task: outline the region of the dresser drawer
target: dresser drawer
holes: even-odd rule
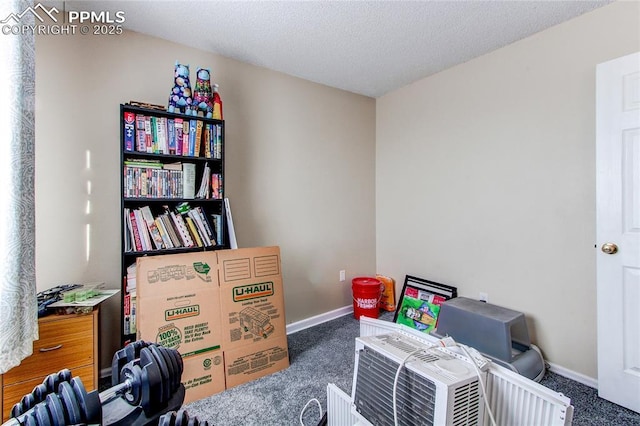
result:
[[[10,385],[5,384],[2,396],[2,405],[3,409],[2,416],[3,421],[8,420],[13,405],[21,400],[23,396],[33,391],[34,387],[43,382],[46,375],[59,371],[60,370],[52,371],[40,377]],[[87,392],[89,392],[97,388],[97,383],[94,383],[94,365],[87,365],[87,366],[71,369],[72,377],[80,377]]]
[[[97,315],[85,315],[52,317],[52,320],[40,321],[39,328],[39,340],[34,341],[33,354],[27,358],[17,367],[4,374],[3,381],[4,387],[20,382],[30,380],[35,378],[41,380],[45,376],[63,369],[70,369],[74,374],[74,367],[92,364],[97,354],[94,353],[94,327]]]

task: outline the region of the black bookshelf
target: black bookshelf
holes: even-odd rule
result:
[[[225,169],[224,165],[225,125],[224,120],[219,120],[121,104],[120,109],[121,243],[121,274],[122,280],[121,303],[122,310],[121,325],[121,346],[137,338],[131,327],[135,322],[135,311],[132,307],[133,291],[128,291],[127,270],[139,257],[224,249],[229,247],[223,198],[224,194]],[[183,155],[178,148],[175,128],[180,120],[201,125],[200,150],[190,155]],[[207,166],[212,176],[216,174],[217,180],[208,179],[210,188],[209,195],[202,198],[184,197],[184,179],[186,172],[176,169],[190,163],[195,171],[194,191],[197,195]],[[140,225],[147,225],[141,230],[137,225],[143,209],[150,213],[156,228],[163,227],[167,233],[168,242],[163,238],[153,241],[153,236],[144,217]],[[144,247],[136,242],[135,234],[142,240],[145,231],[149,236]],[[185,246],[184,228],[189,235],[193,246]],[[178,210],[185,202],[194,213]],[[175,146],[171,143],[170,126],[174,126],[173,137],[176,142]],[[209,143],[213,138],[213,128],[217,137],[217,143]],[[149,117],[144,126],[139,117]],[[201,227],[196,223],[204,214],[205,220],[200,223]],[[142,152],[142,132],[146,143]],[[181,221],[185,226],[180,230],[177,221]],[[134,117],[133,130],[128,119]],[[132,225],[135,220],[138,229],[137,234]],[[148,127],[156,127],[156,133]],[[133,132],[133,146],[130,140]],[[207,237],[212,244],[207,244]]]

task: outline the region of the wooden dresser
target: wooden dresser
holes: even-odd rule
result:
[[[99,363],[98,340],[99,312],[97,308],[90,314],[54,315],[39,318],[39,340],[33,342],[33,355],[23,360],[21,364],[0,377],[0,406],[3,422],[8,419],[11,409],[15,403],[20,401],[25,394],[32,392],[34,387],[42,382],[47,375],[58,372],[66,368],[70,370],[73,377],[80,377],[87,391],[95,390],[98,385],[98,369]]]

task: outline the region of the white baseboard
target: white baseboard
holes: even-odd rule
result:
[[[104,368],[99,371],[99,376],[102,380],[102,378],[111,377],[112,373],[112,372],[111,368]]]
[[[597,389],[598,385],[597,379],[582,374],[558,365],[552,363],[546,362],[549,366],[549,371],[583,384],[592,388]]]
[[[299,321],[286,325],[286,334],[288,335],[323,323],[343,316],[348,315],[353,313],[353,305],[343,307],[318,315]]]

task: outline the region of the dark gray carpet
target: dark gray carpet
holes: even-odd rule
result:
[[[328,383],[334,383],[349,395],[351,391],[355,345],[355,337],[359,336],[359,322],[349,315],[290,335],[288,339],[291,364],[289,368],[250,383],[244,384],[185,406],[188,413],[217,426],[264,426],[299,425],[299,414],[310,398],[317,398],[326,411],[326,387]],[[597,390],[548,371],[541,383],[551,389],[562,393],[570,398],[575,409],[573,425],[580,426],[625,426],[640,425],[640,414],[626,409],[597,397]],[[320,418],[317,404],[308,407],[303,418],[305,426],[317,425]],[[381,319],[391,321],[394,313],[382,313]]]
[[[274,425],[299,425],[299,413],[311,398],[319,399],[324,412],[326,409],[326,387],[328,383],[334,383],[347,393],[351,393],[355,344],[355,337],[359,336],[359,322],[349,315],[290,335],[288,339],[291,365],[288,369],[190,404],[185,407],[190,414],[217,426]],[[569,397],[575,409],[573,425],[617,425],[621,426],[640,425],[640,415],[597,397],[597,390],[553,373],[549,372],[540,383]],[[317,405],[313,404],[308,407],[303,418],[305,425],[317,425],[320,418]],[[393,320],[393,313],[383,313],[380,319]]]

